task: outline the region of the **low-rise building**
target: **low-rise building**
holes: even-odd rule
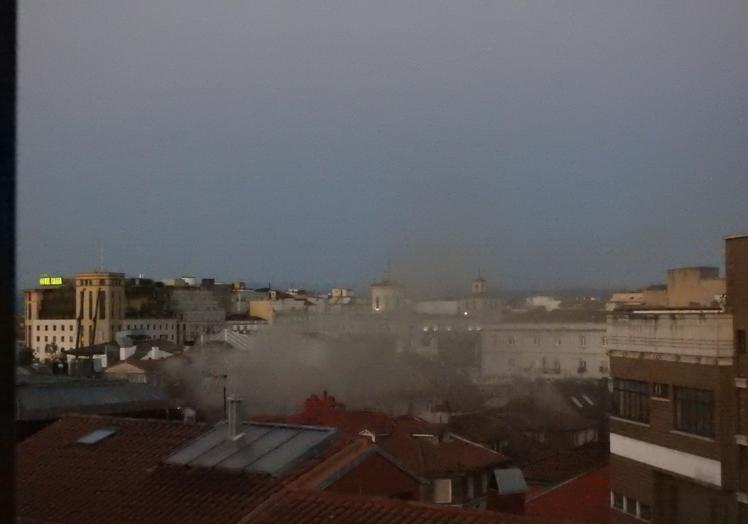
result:
[[[524,519],[492,512],[480,512],[412,502],[422,484],[420,479],[367,438],[345,436],[334,428],[265,423],[242,423],[236,419],[213,426],[191,423],[91,416],[67,416],[26,440],[18,448],[17,516],[21,522],[49,522],[66,523],[119,521],[149,523],[240,523],[251,524],[327,522],[337,521],[361,524],[388,522],[475,524],[501,524],[547,522],[543,519]]]
[[[288,423],[323,425],[330,426],[352,435],[362,435],[367,437],[417,474],[428,481],[423,494],[423,501],[483,509],[487,507],[489,495],[497,489],[494,470],[509,467],[509,460],[499,453],[451,432],[446,425],[432,423],[412,417],[392,417],[382,412],[349,410],[325,393],[321,399],[314,395],[307,399],[301,412],[284,418]],[[493,502],[501,501],[493,496]]]
[[[660,308],[719,307],[723,305],[726,291],[726,284],[725,279],[719,276],[719,268],[715,267],[697,266],[668,269],[665,284],[652,285],[637,291],[616,292],[612,294],[605,307],[609,311],[620,309],[643,308]]]

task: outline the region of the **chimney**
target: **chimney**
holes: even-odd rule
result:
[[[240,418],[241,414],[241,399],[236,399],[232,397],[227,397],[227,425],[228,429],[227,438],[229,440],[235,440],[244,435],[239,431],[241,427],[241,422]]]
[[[135,352],[136,350],[136,346],[131,346],[129,347],[120,347],[120,361],[122,361],[126,360],[132,356]]]

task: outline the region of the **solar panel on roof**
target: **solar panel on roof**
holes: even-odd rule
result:
[[[331,436],[335,433],[335,429],[277,424],[244,424],[242,436],[232,440],[228,439],[228,430],[224,422],[211,431],[199,437],[174,453],[165,460],[165,463],[202,467],[223,469],[233,471],[248,471],[268,473],[272,475],[277,475],[300,459],[314,452]]]
[[[79,438],[76,442],[83,444],[94,444],[110,436],[119,430],[117,428],[112,427],[108,428],[101,428],[87,434]]]
[[[216,428],[192,441],[166,459],[166,463],[185,465],[225,440],[227,432],[226,424],[219,424]]]
[[[236,454],[226,458],[218,467],[235,470],[247,469],[252,471],[251,465],[265,454],[283,445],[300,431],[296,428],[274,427],[257,438],[243,446]]]
[[[307,430],[298,432],[294,437],[275,449],[266,454],[251,465],[251,470],[256,471],[260,471],[275,475],[279,474],[285,468],[315,449],[320,444],[330,436],[331,432],[321,431],[311,431]]]
[[[507,495],[527,492],[528,488],[521,470],[517,468],[510,468],[506,469],[494,469],[494,476],[497,483],[497,487],[498,493]]]

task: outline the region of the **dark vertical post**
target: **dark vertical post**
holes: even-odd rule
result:
[[[15,433],[15,319],[16,309],[15,282],[16,278],[15,265],[15,222],[16,114],[15,110],[16,94],[16,30],[17,0],[8,0],[0,3],[0,67],[0,115],[2,119],[0,123],[0,246],[0,270],[3,276],[0,280],[0,349],[0,391],[0,480],[0,508],[4,508],[5,519],[11,522],[15,521],[14,501],[15,489],[15,457],[14,453]]]

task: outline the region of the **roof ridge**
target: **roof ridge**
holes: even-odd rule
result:
[[[533,496],[526,499],[526,502],[530,502],[536,500],[561,488],[581,478],[609,467],[610,466],[606,464],[605,466],[599,466],[585,471],[552,487]]]
[[[62,416],[58,421],[63,421],[67,419],[71,419],[86,420],[95,419],[122,421],[130,423],[149,424],[156,424],[178,426],[207,427],[212,427],[212,425],[202,422],[193,422],[187,423],[180,420],[175,420],[133,417],[80,413],[69,413]]]

